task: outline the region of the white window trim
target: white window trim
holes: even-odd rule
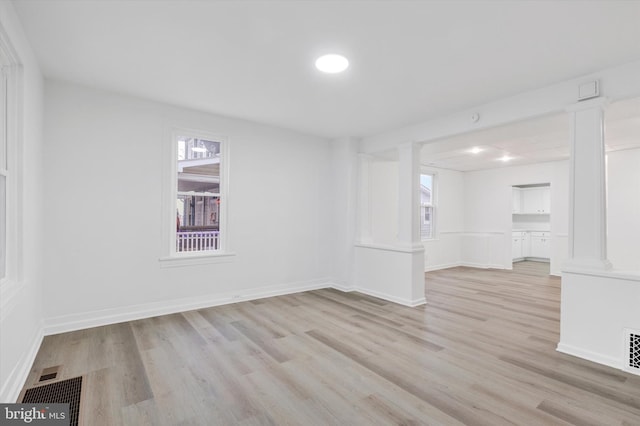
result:
[[[1,173],[6,176],[6,242],[5,275],[0,281],[0,292],[2,319],[8,314],[11,300],[20,292],[22,279],[22,160],[23,138],[23,104],[22,95],[23,69],[17,53],[10,42],[9,37],[0,25],[0,65],[7,74],[7,129],[6,168],[0,165],[2,169]]]
[[[437,190],[438,173],[430,169],[421,168],[420,175],[432,175],[432,185],[431,204],[426,204],[420,203],[420,211],[421,223],[423,219],[422,216],[422,206],[428,206],[432,208],[431,227],[431,237],[427,238],[422,238],[422,232],[420,232],[420,241],[432,241],[437,239],[437,202],[438,188]]]
[[[233,260],[236,254],[230,251],[229,242],[228,207],[230,202],[229,191],[229,165],[230,161],[229,146],[229,138],[224,136],[205,131],[177,127],[169,131],[163,151],[162,202],[162,247],[160,261],[160,267],[173,267],[228,262]],[[221,142],[220,181],[220,194],[221,198],[219,227],[220,231],[220,249],[214,251],[176,252],[175,214],[177,193],[177,141],[180,136],[184,136],[213,141]]]

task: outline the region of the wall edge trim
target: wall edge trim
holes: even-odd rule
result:
[[[27,351],[22,354],[19,361],[15,366],[2,385],[0,392],[0,401],[10,403],[16,402],[19,395],[25,383],[42,343],[44,336],[44,330],[42,324],[36,331],[31,344]]]
[[[330,287],[330,279],[318,279],[309,281],[256,288],[232,293],[220,293],[142,304],[79,313],[47,318],[45,319],[44,336],[89,328],[113,324],[164,315],[228,304],[302,292]]]
[[[556,351],[569,355],[584,359],[593,362],[604,365],[621,370],[622,370],[622,363],[619,359],[574,346],[560,342],[557,346]]]

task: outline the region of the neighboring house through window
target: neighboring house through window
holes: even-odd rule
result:
[[[172,134],[168,152],[169,162],[165,170],[165,185],[167,189],[163,203],[165,210],[163,214],[163,256],[161,260],[165,266],[175,266],[223,261],[234,255],[227,252],[227,211],[228,155],[226,138],[199,131],[176,129]]]
[[[221,249],[221,212],[220,207],[223,200],[222,196],[221,183],[222,142],[208,138],[204,138],[191,135],[178,135],[175,142],[176,156],[176,228],[175,249],[176,253],[185,252],[204,252],[217,251]]]

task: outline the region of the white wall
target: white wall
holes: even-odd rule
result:
[[[421,170],[425,173],[431,173],[435,175],[435,206],[436,210],[435,231],[435,239],[423,241],[425,252],[425,270],[432,270],[461,265],[461,241],[464,228],[464,173],[450,170],[424,167]]]
[[[538,215],[520,214],[522,215],[513,216],[512,225],[514,230],[523,230],[550,231],[550,226],[549,215]]]
[[[577,102],[578,85],[595,80],[600,82],[600,94],[612,101],[640,96],[640,81],[637,77],[640,73],[640,59],[617,67],[604,69],[594,73],[515,95],[482,105],[471,106],[467,109],[409,126],[364,138],[360,144],[361,152],[368,153],[383,152],[405,143],[417,141],[428,142],[492,127],[516,122],[553,113],[564,112],[568,106]],[[474,114],[479,114],[480,119],[476,122],[469,119]]]
[[[552,235],[551,258],[551,274],[560,275],[562,263],[567,259],[568,219],[568,183],[569,174],[567,161],[560,161],[521,166],[508,167],[469,172],[463,172],[423,167],[422,171],[436,174],[436,239],[424,241],[425,271],[461,265],[484,268],[512,269],[511,247],[512,217],[512,186],[537,183],[551,183],[551,229]],[[392,161],[375,161],[371,163],[372,185],[372,226],[373,240],[382,244],[388,244],[395,239],[397,216],[396,202],[388,202],[397,199],[397,163]]]
[[[0,24],[17,52],[23,68],[22,84],[23,96],[22,121],[22,160],[19,166],[22,176],[21,188],[22,198],[22,220],[17,234],[22,236],[17,255],[21,263],[21,274],[13,286],[0,286],[0,402],[14,402],[25,380],[41,341],[42,335],[41,293],[43,289],[43,212],[45,208],[43,201],[43,185],[42,96],[42,75],[10,2],[2,1],[0,5]]]
[[[46,162],[45,205],[47,300],[45,311],[49,333],[206,304],[222,303],[247,297],[313,288],[330,281],[330,265],[329,191],[330,144],[325,140],[239,120],[230,119],[56,81],[46,81],[45,97]],[[195,129],[228,136],[230,147],[230,177],[228,246],[237,255],[232,262],[162,269],[158,260],[161,255],[161,202],[162,144],[167,143],[172,127]]]
[[[371,235],[374,242],[387,245],[396,243],[398,235],[398,161],[374,160],[370,164],[370,171]]]
[[[332,215],[332,221],[330,225],[331,232],[326,232],[325,238],[330,241],[332,257],[332,275],[334,284],[341,288],[351,288],[354,284],[354,242],[356,238],[357,213],[358,167],[357,146],[359,141],[352,139],[339,139],[331,142],[331,171],[328,181],[332,182],[329,187],[332,197],[332,202],[327,206]]]
[[[640,328],[640,275],[628,275],[614,271],[590,271],[586,272],[564,271],[562,281],[561,330],[558,350],[569,354],[614,367],[622,369],[629,358],[624,339],[624,329],[631,329],[637,334]]]
[[[353,280],[351,289],[409,306],[416,306],[424,303],[424,251],[416,233],[415,240],[409,241],[411,234],[402,228],[401,218],[407,218],[406,212],[415,215],[416,225],[419,215],[417,209],[412,211],[409,205],[414,203],[418,208],[418,180],[415,181],[415,199],[406,198],[401,201],[401,195],[411,195],[409,189],[406,194],[401,194],[401,178],[405,180],[410,187],[412,175],[418,177],[417,150],[415,146],[404,147],[405,152],[398,152],[399,159],[395,160],[385,157],[363,156],[359,158],[357,222],[359,231],[356,238],[353,267]],[[404,166],[415,168],[409,173],[402,173],[400,163],[412,163]]]
[[[640,271],[640,252],[637,247],[640,237],[640,149],[635,149],[607,153],[607,197],[608,201],[607,212],[607,232],[608,257],[615,269],[620,270]]]
[[[512,194],[512,186],[517,185],[541,183],[551,183],[551,231],[552,235],[551,258],[551,273],[560,275],[561,266],[567,256],[569,185],[568,161],[559,161],[529,165],[499,168],[464,173],[464,187],[465,235],[463,239],[462,263],[479,266],[511,268]]]

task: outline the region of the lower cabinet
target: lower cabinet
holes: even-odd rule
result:
[[[512,235],[512,260],[522,259],[527,257],[549,259],[550,257],[550,232],[526,231],[514,231]]]
[[[524,258],[530,256],[530,241],[529,232],[523,231],[517,231],[512,233],[512,259],[519,259]]]
[[[531,252],[530,256],[540,258],[550,258],[550,236],[548,232],[531,232]]]
[[[512,258],[514,259],[518,259],[523,257],[522,245],[522,241],[521,237],[517,236],[518,237],[514,236],[512,238]]]

